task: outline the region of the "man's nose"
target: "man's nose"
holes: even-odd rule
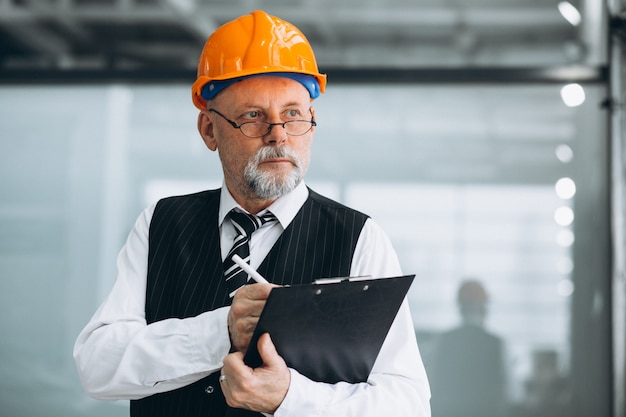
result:
[[[276,144],[281,143],[287,140],[289,135],[285,132],[284,123],[271,123],[269,127],[269,131],[263,138],[266,143],[271,144]]]

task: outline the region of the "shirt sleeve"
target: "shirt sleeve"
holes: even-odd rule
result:
[[[404,416],[427,417],[431,416],[430,405],[430,390],[425,370],[415,338],[415,332],[407,300],[405,299],[392,325],[374,365],[367,382],[358,384],[341,383],[331,384],[315,382],[291,369],[291,382],[287,395],[275,414],[276,417],[288,417],[293,416],[306,417],[323,416],[327,417],[352,415],[365,416]],[[351,268],[351,276],[370,275],[374,277],[388,277],[401,275],[401,270],[397,256],[387,236],[375,222],[369,219],[365,224],[357,244]]]
[[[83,387],[90,396],[100,399],[138,399],[157,393],[176,389],[194,382],[222,367],[222,361],[230,349],[227,325],[228,308],[222,308],[185,319],[167,319],[147,325],[145,317],[145,306],[149,227],[154,206],[144,211],[137,220],[117,260],[117,276],[111,292],[79,335],[74,346],[74,358]]]

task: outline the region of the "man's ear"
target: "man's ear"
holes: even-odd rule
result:
[[[215,140],[214,130],[215,126],[213,121],[212,116],[208,110],[202,110],[198,116],[198,130],[203,139],[204,142],[208,149],[214,152],[217,148],[217,143]]]

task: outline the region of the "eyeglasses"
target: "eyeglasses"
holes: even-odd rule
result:
[[[313,118],[310,120],[291,120],[280,123],[272,123],[260,121],[249,122],[245,122],[239,125],[214,109],[207,109],[210,111],[220,116],[229,123],[232,127],[240,130],[242,134],[250,138],[256,138],[263,137],[269,134],[274,126],[282,126],[288,136],[301,136],[309,132],[312,128],[317,125]]]

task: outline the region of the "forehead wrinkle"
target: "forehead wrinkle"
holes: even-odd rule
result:
[[[290,101],[283,104],[276,105],[274,101],[267,104],[261,104],[258,102],[244,102],[238,105],[240,107],[249,109],[250,108],[266,110],[270,109],[273,107],[277,107],[283,109],[291,108],[296,107],[306,110],[309,103],[303,103],[293,100],[295,101]]]

